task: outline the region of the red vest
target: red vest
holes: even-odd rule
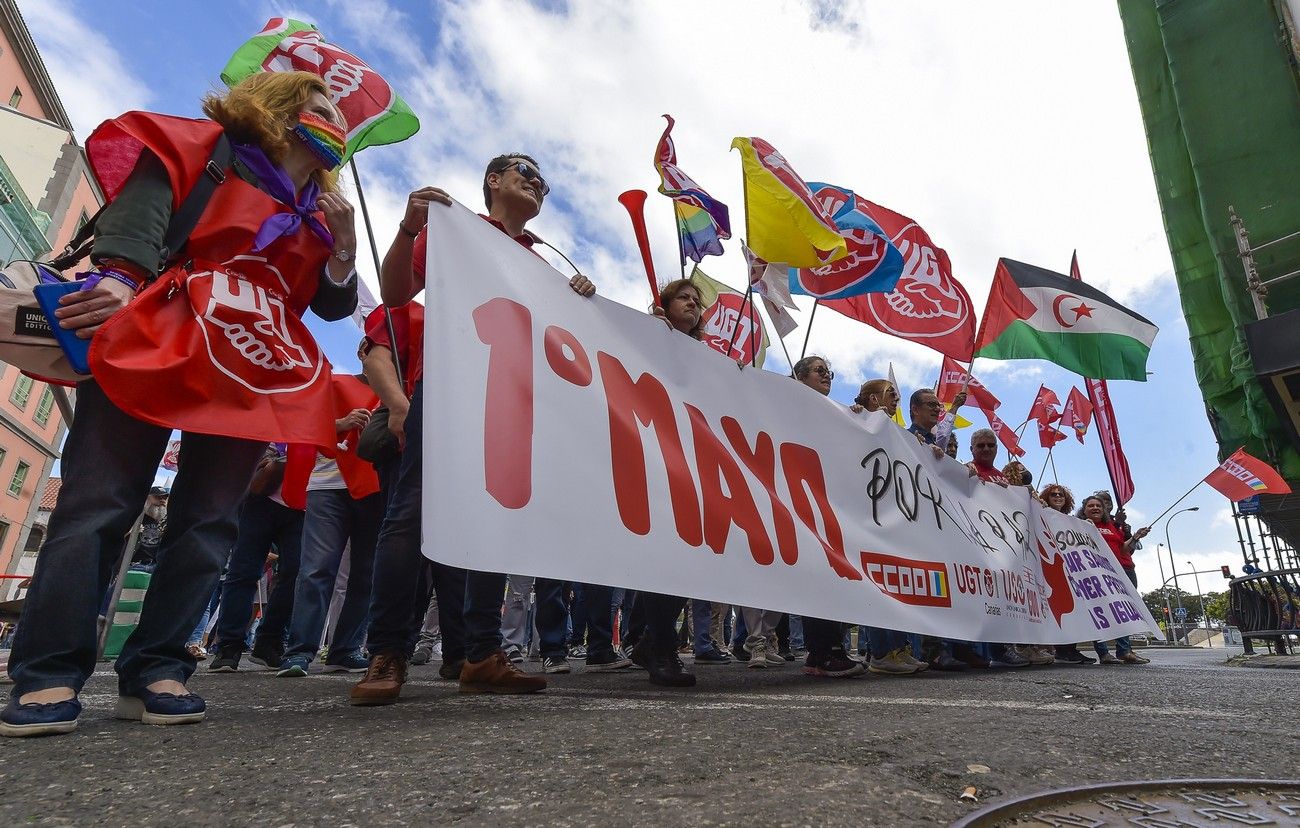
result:
[[[360,436],[359,430],[353,430],[336,437],[330,446],[320,448],[320,453],[336,460],[342,477],[352,498],[358,500],[380,491],[377,474],[373,465],[357,456],[356,451]],[[294,443],[288,447],[288,458],[281,495],[287,506],[298,509],[306,509],[306,488],[316,461],[317,447]],[[332,400],[331,421],[342,418],[352,411],[359,408],[373,411],[379,404],[379,400],[370,387],[352,375],[334,375],[331,382]]]
[[[90,360],[93,376],[114,403],[137,419],[180,430],[266,441],[334,445],[329,364],[300,318],[314,296],[330,250],[306,227],[276,240],[259,253],[252,253],[253,240],[265,217],[290,209],[230,172],[216,191],[186,245],[182,259],[101,327],[91,342]],[[157,156],[170,174],[174,211],[202,173],[221,129],[215,122],[133,112],[99,126],[86,143],[88,159],[109,200],[116,197],[144,149]]]

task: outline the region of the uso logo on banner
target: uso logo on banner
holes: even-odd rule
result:
[[[701,328],[703,341],[712,348],[741,362],[753,362],[763,343],[763,332],[762,323],[751,302],[745,302],[743,295],[736,293],[720,293],[716,301],[703,314]]]
[[[327,86],[331,100],[338,106],[349,127],[348,141],[365,131],[370,122],[386,114],[394,100],[394,93],[386,80],[355,55],[323,39],[319,31],[307,30],[288,35],[268,54],[261,66],[265,71],[306,71],[320,76]],[[283,25],[284,20],[272,20],[267,28],[273,30],[277,22]]]
[[[882,229],[866,212],[866,201],[845,188],[813,182],[809,186],[814,188],[815,198],[826,213],[832,214],[841,234],[848,242],[848,255],[834,262],[819,267],[790,270],[791,291],[821,299],[839,299],[865,293],[892,290],[902,273],[903,258],[899,251],[888,239]]]

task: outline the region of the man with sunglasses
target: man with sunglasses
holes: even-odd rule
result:
[[[351,703],[359,705],[388,705],[397,702],[415,641],[414,626],[423,612],[416,589],[423,560],[420,546],[422,482],[422,378],[418,378],[404,425],[401,464],[376,549],[368,646],[373,656],[367,674],[351,691]],[[527,674],[511,663],[502,650],[501,611],[507,575],[469,571],[466,580],[464,609],[466,662],[459,675],[461,692],[510,694],[531,693],[546,688],[545,677]],[[539,239],[524,226],[539,214],[549,188],[534,159],[520,152],[493,157],[484,172],[483,193],[488,212],[481,217],[531,251]],[[451,197],[438,187],[424,187],[410,194],[403,219],[381,269],[381,297],[389,307],[401,307],[424,289],[427,242],[426,220],[431,204],[451,205]],[[568,283],[575,292],[587,298],[595,293],[595,287],[583,274],[575,274]]]

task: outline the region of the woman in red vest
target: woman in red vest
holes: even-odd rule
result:
[[[326,321],[347,317],[356,305],[353,209],[337,191],[333,170],[340,164],[347,127],[321,79],[308,73],[265,73],[204,99],[205,120],[132,112],[101,125],[86,143],[87,156],[110,204],[98,219],[86,288],[63,297],[59,325],[89,340],[92,376],[77,386],[77,407],[64,450],[62,492],[37,563],[9,665],[16,686],[0,718],[0,734],[12,737],[73,731],[82,707],[76,697],[95,666],[97,615],[125,538],[144,502],[173,428],[184,432],[167,529],[138,623],[116,663],[120,693],[115,716],[157,724],[193,723],[205,717],[205,701],[184,687],[196,666],[184,643],[217,580],[236,533],[235,509],[268,442],[331,444],[329,365],[299,317],[309,308]],[[219,181],[185,246],[169,252],[162,243],[169,220],[204,175]],[[224,135],[235,153],[228,169],[214,163]]]

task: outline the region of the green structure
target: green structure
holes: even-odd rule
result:
[[[1297,0],[1118,0],[1183,310],[1188,324],[1196,375],[1222,458],[1241,447],[1274,465],[1300,493],[1300,72],[1300,52],[1293,17]],[[1291,547],[1300,546],[1300,494],[1264,497],[1260,517]]]

